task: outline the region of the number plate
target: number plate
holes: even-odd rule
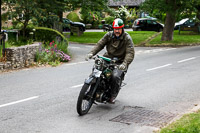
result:
[[[96,77],[100,77],[100,76],[102,72],[102,71],[95,69],[94,68],[93,75]]]

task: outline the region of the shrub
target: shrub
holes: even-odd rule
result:
[[[130,14],[126,7],[122,6],[119,8],[120,9],[116,11],[116,16],[114,17],[119,18],[121,18],[124,22],[124,24],[127,24],[127,19],[126,19]]]
[[[67,18],[74,22],[80,22],[81,21],[79,17],[76,12],[70,12],[67,16]]]
[[[43,64],[48,64],[54,66],[58,65],[61,62],[66,62],[70,60],[70,56],[68,54],[67,46],[63,41],[62,43],[60,42],[56,43],[53,41],[48,44],[49,45],[42,45],[41,43],[38,51],[36,54],[36,62]]]
[[[105,18],[105,23],[108,24],[112,24],[115,18],[116,17],[112,17],[110,16]]]
[[[67,43],[68,45],[68,42],[64,35],[62,34],[58,31],[50,28],[42,27],[35,27],[35,39],[38,41],[43,41],[44,43],[49,42],[52,40],[56,40],[60,42],[63,41]]]
[[[28,39],[21,36],[20,36],[17,42],[15,38],[10,39],[6,42],[9,47],[17,47],[26,45],[34,43],[33,42],[33,40],[32,39]]]

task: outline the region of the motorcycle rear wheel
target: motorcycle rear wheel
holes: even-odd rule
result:
[[[77,111],[80,116],[87,114],[91,107],[93,103],[93,101],[92,97],[88,95],[89,91],[93,88],[93,85],[85,84],[84,84],[80,92],[77,103]]]

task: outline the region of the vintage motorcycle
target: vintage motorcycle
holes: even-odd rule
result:
[[[94,57],[95,63],[93,67],[92,73],[89,76],[85,81],[83,86],[79,94],[78,100],[77,103],[77,111],[79,115],[83,115],[87,114],[93,104],[97,104],[96,102],[102,103],[106,103],[110,100],[111,96],[111,81],[112,71],[117,67],[118,67],[116,63],[117,62],[117,58],[114,58],[112,59],[97,55],[98,56]]]

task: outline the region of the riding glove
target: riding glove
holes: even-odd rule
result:
[[[90,53],[88,55],[87,53],[85,60],[87,61],[93,57],[93,55],[94,54]]]
[[[126,65],[122,64],[120,66],[119,64],[119,69],[122,70],[126,70]]]

